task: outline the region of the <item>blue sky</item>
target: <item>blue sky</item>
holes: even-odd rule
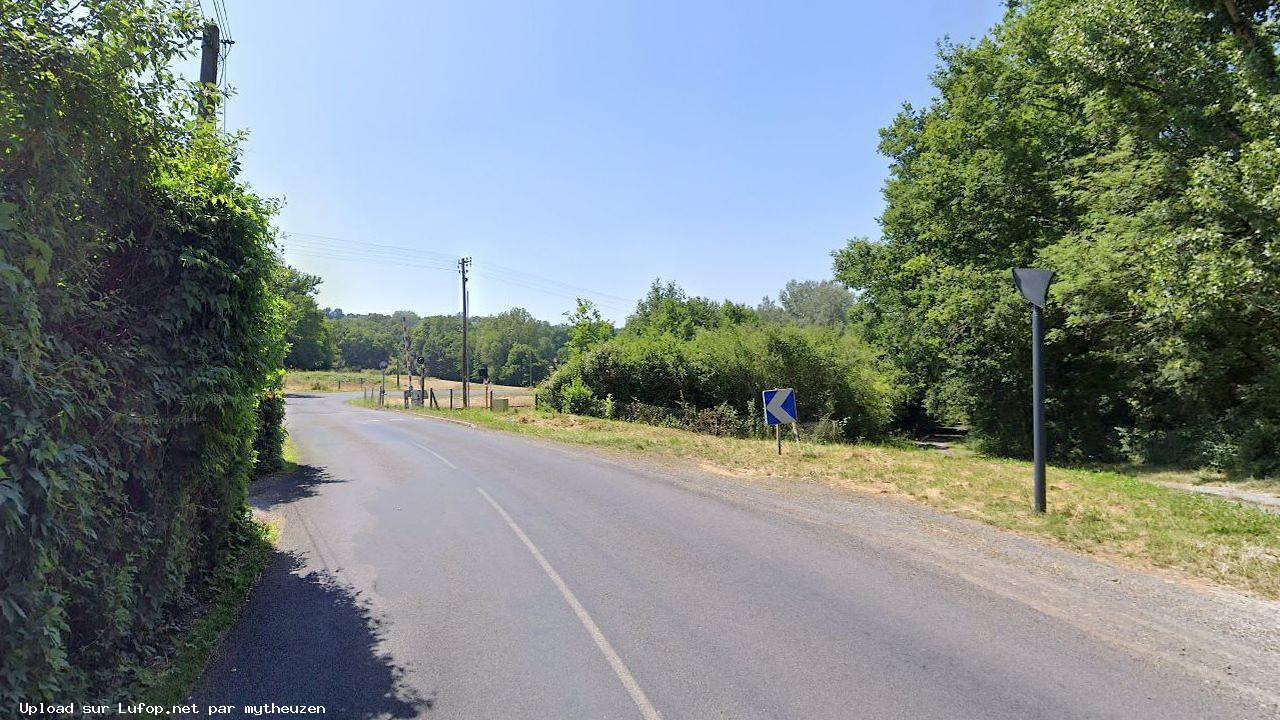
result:
[[[596,299],[607,316],[621,322],[655,277],[676,281],[690,293],[754,304],[792,278],[817,280],[831,275],[830,253],[854,236],[877,236],[887,160],[875,152],[879,133],[905,101],[927,103],[938,39],[966,40],[983,34],[1003,13],[1000,0],[921,0],[915,3],[789,2],[305,2],[226,0],[228,33],[236,42],[226,59],[226,78],[235,89],[226,111],[227,126],[248,130],[243,177],[260,193],[285,202],[278,221],[288,262],[323,279],[319,303],[353,312],[412,310],[426,314],[458,311],[457,256],[473,257],[472,312],[485,315],[520,305],[542,319],[559,320],[578,294]]]

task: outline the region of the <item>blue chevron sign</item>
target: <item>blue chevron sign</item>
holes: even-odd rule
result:
[[[775,425],[795,422],[797,415],[794,389],[789,388],[762,391],[765,416],[768,425]]]

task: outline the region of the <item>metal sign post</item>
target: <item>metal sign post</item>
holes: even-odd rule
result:
[[[1035,511],[1042,514],[1047,510],[1045,469],[1046,459],[1046,444],[1044,424],[1044,382],[1042,348],[1043,344],[1043,311],[1049,287],[1054,277],[1054,271],[1028,268],[1016,268],[1012,270],[1015,287],[1032,306],[1032,384],[1033,428],[1034,494]]]
[[[794,389],[789,388],[762,391],[762,396],[766,424],[774,426],[778,454],[782,455],[781,424],[790,423],[794,426],[797,420],[796,403]]]
[[[420,355],[415,358],[419,369],[419,404],[429,407],[427,400],[427,390],[425,384],[425,372],[426,360],[424,356]]]
[[[388,364],[387,360],[380,363],[381,373],[381,382],[379,387],[379,391],[378,403],[380,407],[385,404],[386,381],[386,373]]]

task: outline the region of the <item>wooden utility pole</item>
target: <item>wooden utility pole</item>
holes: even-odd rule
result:
[[[201,96],[199,102],[199,113],[203,119],[208,120],[213,118],[216,110],[214,96],[216,92],[218,63],[221,44],[220,39],[220,30],[217,24],[208,21],[204,27],[201,51],[200,84]]]
[[[411,342],[407,320],[407,316],[402,316],[403,342],[403,362],[406,369],[409,394],[411,396],[414,385],[413,381],[414,373],[414,367],[410,357],[410,348]],[[406,395],[406,400],[408,399],[408,395]]]
[[[472,262],[471,258],[460,258],[459,265],[462,282],[462,398],[463,408],[469,408],[469,379],[470,373],[468,339],[468,328],[469,322],[468,311],[467,270]]]

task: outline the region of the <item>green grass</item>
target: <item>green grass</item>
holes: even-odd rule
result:
[[[300,466],[299,452],[291,437],[286,432],[283,444],[281,458],[281,466],[277,473],[292,473],[297,471]]]
[[[1246,505],[1166,487],[1132,472],[1049,467],[1048,514],[1035,514],[1031,506],[1031,465],[1026,462],[893,446],[786,442],[784,456],[777,456],[772,440],[722,438],[659,427],[522,409],[501,414],[484,411],[414,411],[466,420],[484,426],[560,442],[654,455],[687,462],[710,472],[749,480],[763,477],[828,485],[848,491],[896,496],[1077,551],[1148,569],[1152,568],[1237,589],[1263,598],[1280,599],[1280,517]]]
[[[167,707],[183,703],[202,673],[222,634],[231,627],[269,560],[278,536],[278,528],[249,519],[240,532],[233,552],[215,572],[213,582],[216,589],[211,600],[189,613],[189,626],[179,629],[164,663],[144,669],[133,691],[127,694],[131,702],[138,701]]]
[[[1193,470],[1168,466],[1155,466],[1127,463],[1099,465],[1092,469],[1107,470],[1135,476],[1155,483],[1174,483],[1190,485],[1227,488],[1280,495],[1280,476],[1260,478],[1245,478],[1233,477],[1224,472],[1208,468]]]

